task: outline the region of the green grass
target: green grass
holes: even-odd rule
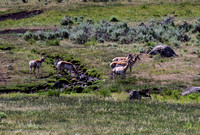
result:
[[[183,104],[160,102],[150,100],[134,101],[129,101],[126,99],[120,99],[116,100],[115,98],[111,97],[104,98],[99,96],[85,95],[72,95],[68,96],[62,95],[59,97],[53,97],[18,94],[10,94],[8,95],[1,95],[0,104],[1,102],[0,110],[6,117],[2,119],[0,130],[2,134],[30,134],[28,133],[43,134],[53,133],[60,134],[131,134],[184,134],[199,134],[200,132],[199,128],[200,122],[198,121],[199,117],[200,109],[198,104]]]
[[[52,63],[54,56],[62,56],[67,60],[80,63],[87,72],[88,74],[101,77],[100,83],[91,85],[80,94],[75,94],[76,90],[82,89],[82,87],[75,87],[72,89],[67,89],[62,93],[58,90],[50,89],[45,93],[43,89],[37,93],[33,94],[14,93],[14,94],[0,94],[0,134],[193,134],[200,134],[199,108],[200,94],[196,93],[182,97],[180,95],[183,88],[191,86],[199,86],[200,80],[192,77],[199,75],[199,58],[197,54],[193,54],[192,51],[200,48],[193,42],[186,42],[191,45],[186,47],[184,42],[178,48],[174,48],[179,57],[171,59],[158,57],[151,58],[146,54],[141,55],[141,61],[137,61],[133,68],[133,73],[127,72],[126,79],[122,81],[120,76],[115,82],[109,79],[110,63],[114,57],[121,56],[125,56],[131,52],[137,54],[143,46],[153,46],[153,43],[137,43],[125,45],[121,45],[117,43],[105,43],[99,44],[94,40],[90,41],[83,45],[76,45],[67,40],[54,40],[49,42],[32,40],[26,41],[20,36],[16,34],[1,35],[0,37],[0,59],[2,66],[0,65],[0,73],[6,74],[10,78],[0,89],[6,89],[10,90],[19,89],[31,89],[35,90],[36,86],[45,82],[51,85],[57,80],[55,76],[48,76],[55,73],[55,68]],[[82,16],[92,18],[95,22],[102,19],[109,20],[111,16],[116,16],[120,21],[124,21],[130,23],[143,22],[149,19],[160,19],[168,14],[172,14],[177,16],[176,20],[193,19],[200,16],[199,3],[170,3],[165,3],[155,2],[155,4],[105,4],[73,5],[70,9],[63,4],[54,7],[53,10],[47,9],[45,13],[39,15],[32,18],[17,20],[8,20],[0,23],[0,29],[8,28],[44,25],[54,26],[55,25],[60,26],[60,20],[65,16],[77,17]],[[129,94],[123,91],[151,89],[153,88],[164,90],[159,94],[152,94],[152,99],[144,99],[140,101],[128,101]],[[40,69],[41,75],[37,78],[29,74],[29,69],[28,62],[33,59],[39,59],[41,54],[45,52],[49,57]],[[20,11],[27,8],[34,9],[29,6],[19,7],[0,13],[1,14],[13,11]],[[7,70],[6,66],[10,64],[13,66],[14,70]],[[67,82],[71,80],[58,78],[58,80]],[[88,92],[93,94],[82,94]],[[99,91],[94,91],[97,87]]]
[[[175,4],[174,3],[168,4],[149,4],[135,5],[113,4],[100,6],[98,5],[90,5],[90,4],[82,6],[78,8],[77,7],[77,6],[70,8],[71,9],[67,8],[66,9],[62,7],[59,11],[59,9],[48,10],[42,14],[39,15],[34,17],[25,19],[17,20],[9,20],[1,22],[0,27],[1,29],[5,28],[24,27],[31,26],[52,25],[60,25],[60,20],[65,16],[69,16],[73,17],[75,16],[80,17],[78,16],[83,16],[86,18],[92,18],[95,22],[102,20],[102,19],[109,20],[111,16],[116,16],[119,20],[120,21],[131,22],[135,22],[146,21],[150,19],[160,19],[161,17],[165,17],[169,15],[173,15],[179,18],[189,19],[192,18],[196,18],[200,16],[200,10],[199,12],[200,4],[198,3],[195,4],[187,2],[189,3]]]

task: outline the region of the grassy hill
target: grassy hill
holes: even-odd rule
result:
[[[180,94],[185,88],[193,86],[200,86],[200,34],[198,30],[200,22],[200,5],[199,1],[142,1],[92,2],[78,2],[65,1],[58,3],[54,1],[46,3],[41,0],[41,2],[30,1],[26,4],[16,0],[1,4],[0,15],[3,15],[20,12],[23,19],[12,18],[2,21],[0,17],[0,92],[11,94],[1,94],[0,106],[1,134],[8,134],[81,134],[194,134],[200,134],[198,116],[199,112],[200,94],[196,93],[182,97]],[[111,69],[109,65],[113,58],[119,56],[127,56],[128,53],[138,54],[141,53],[140,60],[133,67],[132,73],[128,70],[124,81],[119,76],[115,82],[109,78],[109,73]],[[70,78],[67,72],[62,76],[57,75],[54,63],[58,57],[71,62],[84,74],[94,78],[98,78],[98,81],[92,81],[82,82],[74,77]],[[172,47],[179,57],[165,58],[158,55],[150,56],[147,52],[158,44],[166,44]],[[42,65],[40,69],[40,75],[36,78],[29,70],[29,61],[35,59],[39,59],[44,52],[47,56],[46,60]],[[151,94],[151,99],[143,99],[140,101],[129,101],[128,98],[130,90],[154,90]],[[22,12],[40,10],[44,12],[30,16]],[[62,87],[60,88],[55,87],[55,82],[63,82]],[[73,24],[65,25],[69,20],[73,21]],[[33,92],[35,94],[23,94]],[[36,32],[41,29],[43,32]],[[10,70],[9,65],[13,66]]]

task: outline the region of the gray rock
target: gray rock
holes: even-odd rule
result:
[[[138,91],[134,90],[130,92],[129,98],[130,100],[133,99],[137,99],[141,100],[141,96]]]
[[[190,88],[186,88],[181,94],[181,96],[182,96],[193,93],[200,92],[200,87],[188,87]]]
[[[159,45],[155,47],[148,53],[151,55],[155,55],[159,54],[164,57],[170,57],[177,56],[175,52],[174,52],[172,48],[167,45]]]

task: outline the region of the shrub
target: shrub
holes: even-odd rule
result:
[[[179,41],[175,41],[174,40],[173,45],[178,48],[178,46],[179,48],[181,43]]]
[[[73,24],[72,18],[70,17],[65,16],[61,21],[61,25],[69,25]]]
[[[107,97],[111,96],[111,92],[108,90],[104,89],[100,89],[100,91],[99,89],[97,94],[104,96],[102,97]]]
[[[59,81],[60,82],[64,84],[69,84],[69,80],[68,80],[65,78],[60,78]]]
[[[129,27],[125,22],[117,23],[113,23],[103,20],[96,24],[93,23],[92,19],[87,19],[86,23],[83,21],[84,17],[74,17],[74,19],[79,25],[70,28],[69,24],[73,24],[72,17],[64,17],[61,21],[62,26],[67,24],[68,28],[60,29],[58,31],[50,32],[39,32],[32,34],[28,32],[24,34],[24,39],[27,40],[34,37],[34,40],[41,40],[46,39],[51,40],[57,38],[69,38],[73,43],[78,44],[92,44],[93,41],[102,43],[108,41],[118,42],[122,44],[128,44],[134,42],[158,42],[170,44],[174,44],[175,46],[179,46],[180,42],[186,42],[191,40],[187,32],[191,31],[195,32],[200,31],[200,24],[197,22],[194,26],[186,22],[180,23],[175,26],[173,17],[168,17],[161,19],[163,20],[157,21],[151,20],[146,23],[142,23],[134,28]],[[150,47],[151,49],[151,45],[146,45]],[[196,37],[199,38],[199,36]]]
[[[69,38],[70,33],[69,32],[67,29],[59,29],[59,31],[61,38]]]
[[[95,77],[99,77],[100,76],[98,72],[97,73],[96,69],[89,69],[86,71],[86,75],[92,76]]]
[[[75,86],[74,88],[73,86],[73,91],[77,93],[83,93],[81,92],[85,89],[84,88],[83,86]]]
[[[128,37],[123,36],[121,37],[120,38],[119,43],[122,44],[129,44],[129,40]]]
[[[82,21],[83,23],[84,17],[83,16],[77,17],[75,15],[74,19],[76,23],[77,22],[79,25]],[[90,21],[91,21],[91,20],[90,19]],[[87,21],[86,20],[86,22],[87,22]]]
[[[89,24],[93,24],[95,22],[91,19],[89,18],[85,21]]]
[[[198,93],[194,93],[187,95],[187,98],[194,100],[199,100],[200,96],[200,94]]]
[[[26,40],[30,40],[28,39],[32,38],[32,33],[28,31],[24,34],[23,38]]]
[[[56,38],[55,33],[53,32],[49,32],[45,33],[44,37],[45,35],[45,39],[51,40]]]
[[[196,49],[195,51],[194,49],[194,53],[198,55],[199,58],[200,56],[200,49]]]
[[[0,113],[0,119],[2,119],[7,117],[5,113],[1,112]]]
[[[47,91],[47,96],[52,96],[59,97],[60,95],[60,91],[58,90],[51,90],[51,89]]]
[[[55,40],[51,40],[46,43],[50,46],[59,46],[60,44],[60,40],[58,39],[53,39]]]
[[[82,92],[83,93],[92,93],[93,91],[93,90],[89,88],[85,88]]]
[[[185,21],[183,23],[179,24],[178,25],[178,29],[183,32],[189,32],[193,27],[194,26],[189,23]]]
[[[94,90],[98,90],[99,88],[100,87],[96,84],[95,84],[88,86],[88,88]]]
[[[70,41],[71,39],[74,43],[79,44],[83,44],[87,42],[89,37],[90,36],[86,34],[83,30],[79,30],[77,33],[70,35]]]
[[[89,40],[91,41],[86,42],[85,45],[88,46],[96,45],[97,43],[97,41],[93,38],[91,39]]]
[[[119,22],[118,18],[115,16],[111,16],[110,18],[110,22]]]
[[[197,39],[194,43],[195,46],[200,46],[200,41],[198,40]]]

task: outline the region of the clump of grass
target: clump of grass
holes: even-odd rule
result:
[[[31,39],[33,34],[31,32],[27,31],[23,36],[24,39],[27,40]]]
[[[73,21],[71,17],[69,17],[65,16],[61,21],[61,25],[67,26],[68,25],[72,25],[73,23]]]
[[[50,40],[46,43],[50,46],[60,46],[60,40],[59,39],[55,39],[54,40]]]
[[[0,121],[1,123],[2,119],[6,119],[7,117],[7,116],[4,112],[0,112]]]
[[[98,44],[97,39],[96,41],[93,37],[91,40],[85,43],[84,44],[84,45],[89,46],[93,46]]]
[[[86,75],[87,75],[95,77],[100,77],[100,75],[97,71],[96,69],[89,69],[86,71]]]
[[[1,127],[6,130],[2,131],[5,133],[9,133],[13,134],[16,132],[11,129],[19,128],[18,133],[23,134],[27,132],[23,129],[27,129],[32,132],[39,132],[45,134],[48,128],[48,133],[53,133],[57,132],[66,134],[74,134],[78,133],[83,134],[87,133],[92,134],[114,134],[133,134],[141,134],[141,132],[148,134],[161,134],[164,132],[167,134],[180,134],[184,132],[188,134],[199,134],[199,126],[200,122],[196,119],[199,115],[199,104],[193,104],[189,103],[183,104],[170,102],[162,102],[150,100],[132,101],[127,101],[128,94],[115,94],[115,96],[106,97],[88,94],[80,95],[81,94],[66,95],[62,95],[58,98],[53,96],[51,97],[45,96],[41,97],[37,95],[12,94],[14,95],[2,94],[4,95],[0,95],[2,109],[9,110],[6,114],[9,120],[3,120],[1,123]],[[13,123],[9,121],[16,121]],[[105,91],[101,93],[107,93]],[[122,95],[125,98],[121,98]],[[48,124],[53,123],[55,124]]]
[[[111,92],[109,90],[105,89],[102,89],[98,90],[97,94],[103,96],[103,97],[107,97],[111,96]]]
[[[47,96],[52,96],[59,97],[61,92],[59,91],[61,90],[55,89],[51,89],[46,92]]]
[[[110,22],[119,22],[119,19],[115,16],[111,16],[110,18]]]
[[[6,118],[7,118],[7,116],[4,112],[0,112],[0,120]]]

